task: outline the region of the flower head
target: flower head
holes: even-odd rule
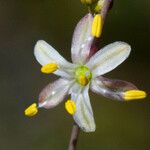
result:
[[[34,54],[37,60],[42,66],[41,71],[45,73],[53,73],[61,77],[52,83],[48,84],[40,93],[39,98],[38,108],[43,107],[47,109],[54,107],[64,100],[67,95],[71,95],[70,99],[65,103],[65,107],[69,114],[73,115],[74,120],[83,131],[87,132],[91,132],[95,131],[95,123],[92,108],[90,103],[89,92],[88,94],[89,89],[98,94],[100,94],[111,99],[122,101],[126,101],[134,99],[140,99],[145,97],[146,93],[137,89],[134,85],[128,82],[119,80],[110,80],[101,76],[105,74],[116,68],[119,65],[130,55],[131,47],[127,43],[123,42],[115,42],[106,46],[90,57],[90,50],[95,36],[91,33],[93,21],[93,18],[91,14],[88,14],[78,23],[73,36],[72,45],[71,49],[72,63],[69,62],[58,53],[54,48],[44,41],[41,40],[37,42],[34,50]],[[37,108],[34,104],[25,111],[27,116],[32,116],[37,113]]]

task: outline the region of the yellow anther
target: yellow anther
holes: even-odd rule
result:
[[[130,91],[126,91],[124,94],[124,99],[127,101],[131,100],[142,99],[146,97],[146,92],[139,90],[128,90]]]
[[[79,77],[79,82],[82,86],[86,86],[89,82],[89,81],[86,76],[82,75]]]
[[[58,68],[58,65],[53,63],[49,64],[47,64],[42,67],[41,70],[42,73],[46,73],[47,74],[55,72]]]
[[[31,105],[26,109],[25,110],[24,112],[26,116],[31,117],[37,114],[38,112],[37,105],[38,104],[34,103]]]
[[[99,38],[101,36],[102,30],[102,16],[99,14],[98,14],[94,16],[92,27],[92,36],[97,37],[95,38]]]
[[[67,102],[65,104],[65,108],[69,114],[74,115],[76,111],[76,106],[74,101],[72,100],[67,100]]]

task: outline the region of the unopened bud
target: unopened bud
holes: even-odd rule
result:
[[[82,5],[83,4],[90,5],[97,2],[99,0],[81,0]]]
[[[97,13],[99,13],[103,7],[104,5],[105,0],[99,0],[96,5],[94,11]]]

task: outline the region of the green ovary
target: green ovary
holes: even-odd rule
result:
[[[75,71],[75,77],[77,81],[80,85],[85,86],[89,83],[92,77],[92,74],[90,70],[88,70],[90,69],[85,66],[79,66],[81,67],[77,67]]]

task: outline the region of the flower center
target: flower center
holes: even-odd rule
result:
[[[75,71],[75,77],[77,81],[80,85],[85,86],[88,84],[92,77],[92,74],[90,70],[88,70],[90,69],[85,66],[79,66],[81,67],[77,67]]]

